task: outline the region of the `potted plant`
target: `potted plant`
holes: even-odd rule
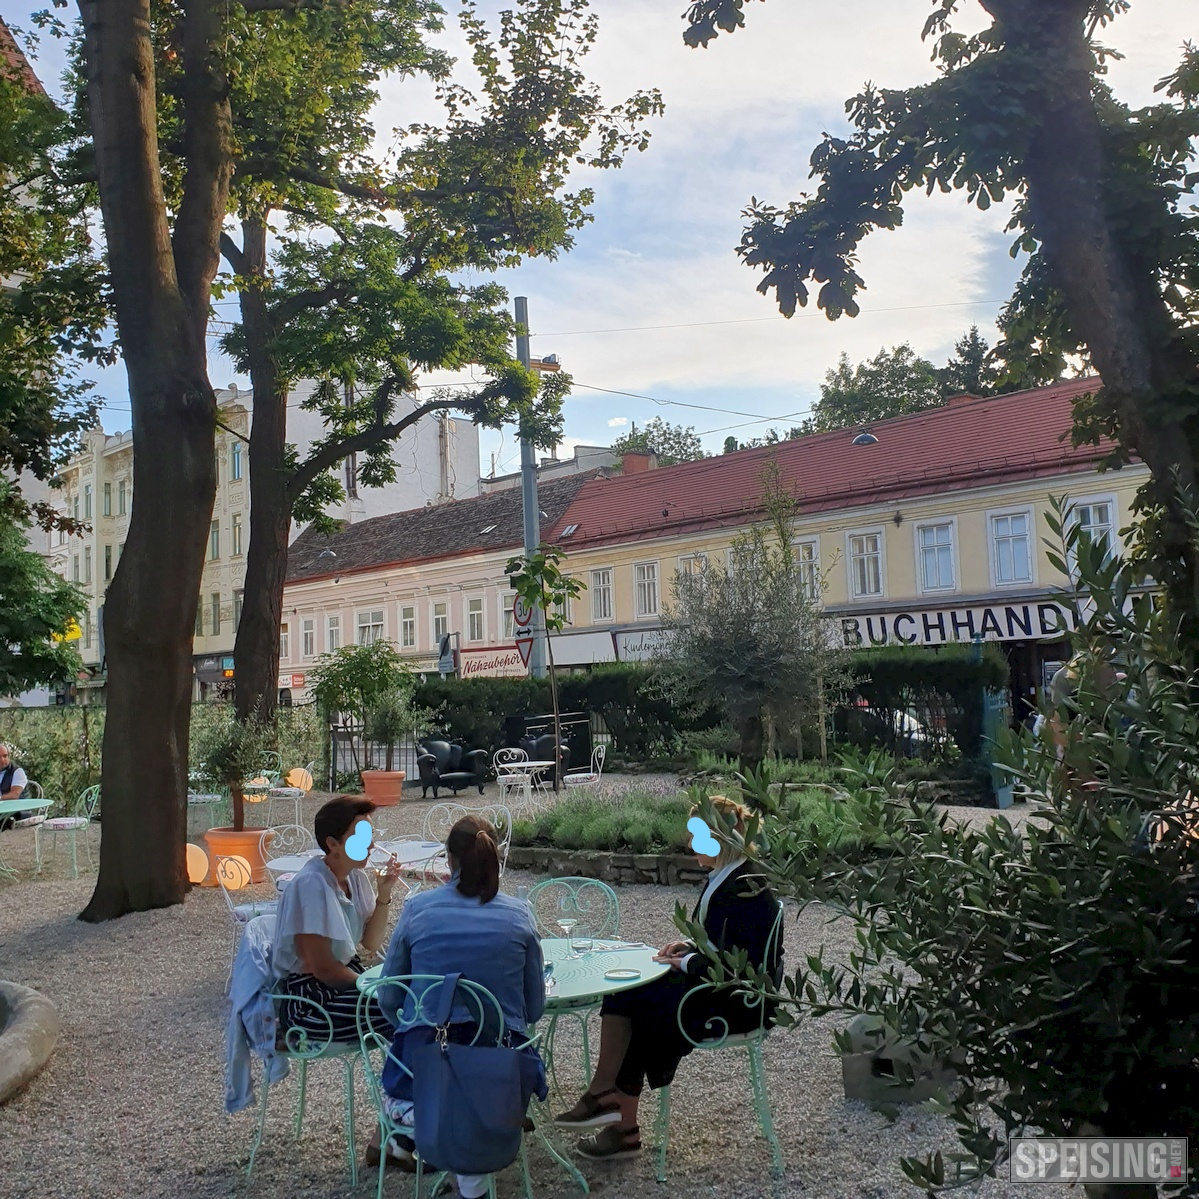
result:
[[[398,803],[405,772],[392,770],[394,743],[413,733],[423,716],[411,705],[416,686],[406,664],[389,641],[377,641],[373,644],[347,646],[319,658],[311,672],[311,689],[315,700],[331,722],[337,713],[361,730],[361,756],[357,739],[351,742],[352,750],[368,798],[379,805]],[[386,745],[386,771],[371,770],[371,743]]]
[[[235,856],[243,858],[249,863],[254,883],[265,879],[265,867],[261,850],[262,827],[245,825],[245,800],[241,784],[259,772],[275,741],[276,731],[273,725],[252,720],[246,723],[238,722],[230,708],[224,719],[213,725],[203,734],[197,750],[207,775],[217,784],[228,788],[232,802],[232,826],[211,828],[203,836],[210,849],[210,871],[203,885],[216,885],[212,867],[218,857]]]

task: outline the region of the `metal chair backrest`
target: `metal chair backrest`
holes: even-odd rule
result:
[[[504,766],[509,766],[530,760],[526,750],[512,747],[498,749],[493,756],[493,766],[497,768]]]
[[[405,1032],[418,1027],[439,1027],[433,1018],[432,1006],[439,998],[444,975],[404,975],[400,976],[383,976],[360,983],[356,1019],[365,1072],[372,1099],[381,1111],[384,1100],[382,1085],[383,1065],[389,1057],[410,1078],[412,1072],[392,1051],[392,1038],[378,1030],[371,1018],[371,1002],[375,999],[396,1030]],[[477,1027],[471,1044],[502,1045],[506,1029],[503,1013],[497,998],[485,987],[462,978],[455,989],[455,1001],[465,1005]],[[376,1072],[372,1055],[382,1052],[384,1061]]]
[[[556,925],[559,918],[576,920],[571,936],[602,938],[619,936],[620,922],[619,901],[612,887],[598,880],[573,876],[542,880],[530,889],[528,899],[539,934],[544,937],[562,937],[565,933]]]
[[[599,777],[602,773],[606,755],[606,746],[602,744],[598,744],[593,749],[591,757],[592,759],[592,771]]]
[[[245,858],[235,855],[217,857],[214,874],[231,915],[236,916],[236,904],[233,898],[232,892],[244,889],[250,886],[252,881],[252,870]]]
[[[260,839],[260,851],[265,862],[281,857],[317,849],[314,835],[305,827],[294,824],[271,827],[264,830]]]
[[[25,798],[39,799],[44,799],[44,792],[41,784],[34,780],[29,779],[23,789],[22,794]]]
[[[90,820],[94,819],[99,807],[100,793],[100,783],[88,787],[81,793],[77,802],[78,813]]]
[[[767,1021],[771,1014],[764,992],[748,982],[740,986],[716,983],[709,981],[698,985],[686,994],[680,1002],[677,1017],[678,1025],[684,1037],[693,1047],[703,1049],[718,1049],[724,1046],[731,1035],[746,1035],[731,1032],[727,1020],[720,1016],[713,1016],[703,1021],[704,1035],[699,1039],[692,1037],[684,1023],[684,1010],[688,1002],[701,993],[722,989],[730,995],[740,995],[746,1008],[757,1011],[757,1027],[755,1031],[759,1036],[767,1032]],[[778,901],[776,917],[767,940],[762,968],[774,976],[773,981],[776,987],[782,982],[778,974],[782,960],[780,951],[783,933],[784,908]]]
[[[432,805],[426,813],[422,825],[422,838],[426,841],[436,841],[444,844],[453,826],[460,818],[468,813],[468,809],[463,804],[454,802],[443,802]]]

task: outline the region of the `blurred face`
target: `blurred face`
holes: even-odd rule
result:
[[[342,864],[349,868],[358,868],[364,865],[374,844],[373,839],[373,829],[368,818],[363,815],[356,818],[341,840],[327,839],[326,857],[330,866]]]
[[[8,747],[0,743],[0,770],[6,769],[10,763],[10,755]]]

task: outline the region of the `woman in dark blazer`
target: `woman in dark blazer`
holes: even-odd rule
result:
[[[761,1007],[735,991],[703,987],[711,962],[687,941],[665,945],[654,960],[670,964],[670,972],[650,983],[605,997],[601,1010],[601,1041],[596,1071],[586,1091],[574,1107],[553,1121],[563,1129],[600,1130],[579,1142],[580,1153],[597,1161],[629,1157],[641,1151],[638,1117],[639,1098],[647,1081],[654,1090],[670,1083],[681,1060],[698,1040],[751,1030],[761,1023]],[[711,869],[708,882],[691,915],[717,950],[744,949],[752,966],[766,969],[776,977],[781,969],[782,947],[772,937],[779,915],[778,903],[737,847],[722,846],[718,857],[696,853],[700,864]],[[734,817],[738,833],[744,832],[748,809],[722,796],[712,796],[712,804],[722,815]],[[680,1003],[697,986],[703,989],[682,1007],[685,1034],[679,1027]]]

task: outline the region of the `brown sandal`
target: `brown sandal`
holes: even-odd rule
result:
[[[582,1138],[577,1145],[577,1150],[580,1155],[595,1161],[618,1160],[639,1155],[642,1150],[639,1127],[635,1125],[627,1128],[609,1126],[592,1136]]]
[[[587,1090],[573,1108],[556,1116],[552,1122],[555,1127],[567,1129],[582,1129],[597,1128],[617,1123],[622,1119],[618,1103],[600,1103],[603,1097],[618,1094],[614,1087],[595,1095]]]

